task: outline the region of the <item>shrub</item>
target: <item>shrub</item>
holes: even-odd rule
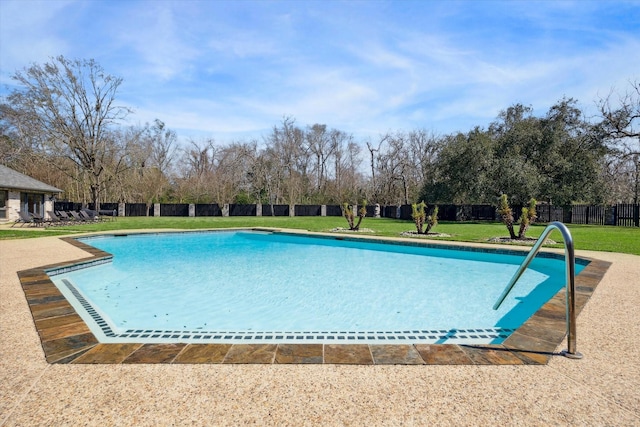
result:
[[[346,219],[349,225],[349,230],[354,231],[358,231],[361,223],[367,212],[366,208],[367,204],[367,200],[363,200],[360,208],[357,215],[358,217],[358,222],[354,226],[355,215],[352,206],[345,202],[342,206],[342,211],[343,215]]]
[[[506,194],[502,194],[499,200],[497,211],[501,217],[502,221],[506,226],[509,232],[511,239],[523,239],[526,237],[526,233],[529,227],[537,219],[536,206],[537,201],[533,198],[529,199],[528,206],[522,208],[519,229],[517,237],[514,231],[514,220],[512,210],[509,205],[507,196]]]
[[[417,203],[412,204],[412,217],[416,226],[417,232],[419,234],[428,234],[431,229],[437,224],[438,206],[435,207],[432,215],[427,216],[427,205],[422,201],[416,204]],[[426,230],[423,231],[425,222],[427,226]]]
[[[520,222],[518,237],[519,239],[523,239],[526,237],[525,235],[530,225],[535,221],[537,217],[536,206],[536,199],[530,199],[527,207],[523,207]]]
[[[508,202],[508,198],[506,194],[501,194],[499,201],[497,211],[500,216],[502,221],[508,229],[511,239],[516,239],[517,237],[515,233],[513,228],[514,220],[513,214]]]
[[[437,225],[438,221],[438,211],[439,209],[437,205],[434,208],[433,213],[429,216],[427,218],[427,228],[424,234],[428,234],[431,229]]]
[[[419,234],[423,234],[423,227],[426,220],[426,204],[422,201],[416,205],[416,203],[412,204],[412,218],[416,226],[417,232]]]

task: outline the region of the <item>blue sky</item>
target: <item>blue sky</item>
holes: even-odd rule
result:
[[[221,143],[262,137],[286,116],[294,118],[300,127],[319,123],[354,134],[358,140],[374,139],[388,131],[422,129],[441,134],[487,126],[504,109],[515,103],[530,105],[539,116],[563,96],[576,98],[586,113],[595,113],[594,102],[614,89],[625,90],[630,80],[640,79],[640,1],[354,1],[250,1],[164,1],[0,0],[0,85],[11,85],[10,76],[17,70],[61,54],[70,59],[93,58],[110,74],[124,78],[117,99],[135,110],[129,119],[133,124],[162,120],[182,138],[212,138]]]

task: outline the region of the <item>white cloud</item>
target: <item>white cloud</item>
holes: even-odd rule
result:
[[[264,57],[277,55],[279,50],[273,41],[266,38],[255,32],[244,32],[237,34],[227,34],[217,35],[211,38],[207,44],[210,49],[225,56],[232,56],[240,58],[257,57]]]
[[[466,131],[474,125],[485,126],[501,111],[516,102],[531,105],[541,114],[563,96],[578,98],[586,106],[600,93],[606,94],[612,86],[622,87],[640,71],[640,32],[632,3],[622,3],[624,16],[615,16],[617,9],[603,2],[550,4],[452,2],[440,3],[418,1],[399,3],[216,1],[42,2],[18,17],[23,2],[0,0],[0,56],[3,80],[10,60],[19,67],[62,53],[72,57],[94,56],[108,72],[123,76],[122,98],[136,109],[135,120],[143,122],[159,118],[185,134],[246,135],[273,127],[285,116],[293,116],[301,126],[318,122],[349,132],[374,135],[390,130],[423,127],[441,132]]]
[[[46,62],[49,58],[70,52],[72,48],[70,41],[57,32],[60,28],[60,18],[68,8],[77,2],[71,1],[33,1],[1,0],[0,5],[0,73],[3,83],[9,83],[8,76],[19,70],[32,64]]]
[[[117,24],[117,36],[123,48],[131,49],[138,54],[142,64],[142,70],[144,74],[154,76],[163,82],[188,72],[192,65],[191,62],[200,55],[201,49],[195,44],[188,41],[188,29],[182,28],[182,23],[176,22],[174,5],[166,2],[142,2],[130,12],[130,18]]]

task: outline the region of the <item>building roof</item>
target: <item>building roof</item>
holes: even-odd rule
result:
[[[60,193],[64,191],[37,180],[0,164],[0,188],[4,188],[49,193]]]

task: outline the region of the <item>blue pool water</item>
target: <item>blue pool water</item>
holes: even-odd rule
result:
[[[473,343],[499,343],[524,322],[564,285],[565,261],[551,258],[536,258],[499,310],[492,310],[493,305],[525,256],[445,249],[249,231],[219,231],[111,236],[83,239],[87,243],[114,255],[112,262],[60,274],[52,274],[52,279],[102,342],[230,342],[245,341],[275,342],[296,341],[333,342],[353,340]]]

